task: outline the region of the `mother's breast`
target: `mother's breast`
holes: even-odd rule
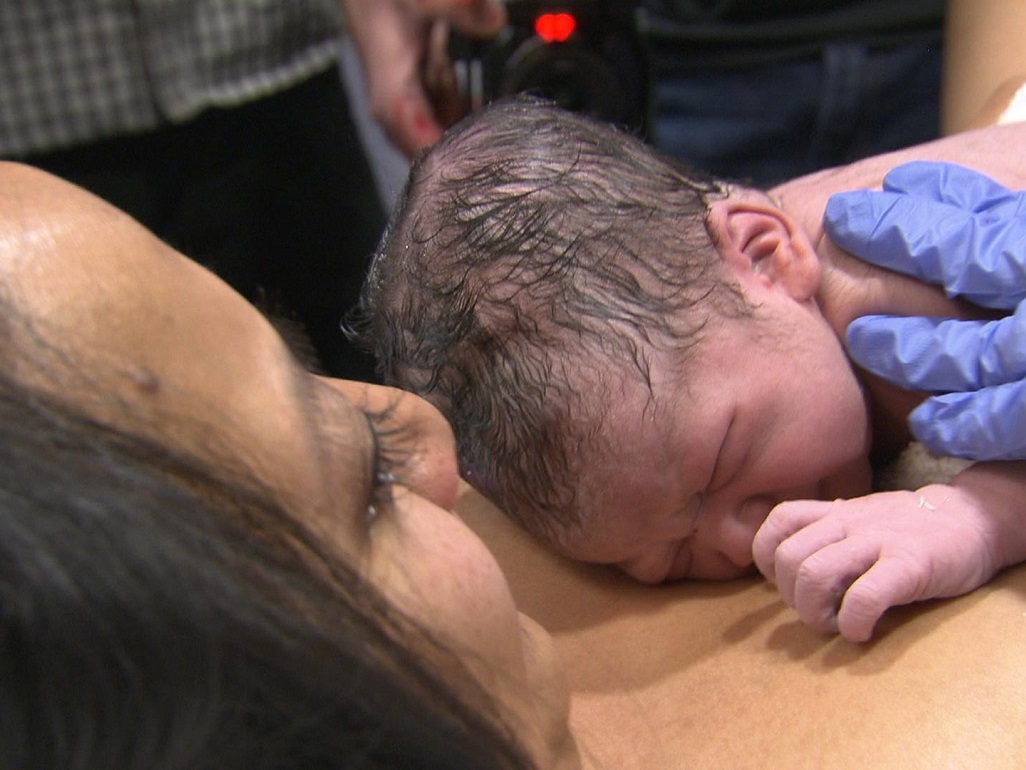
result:
[[[611,570],[571,563],[545,551],[467,487],[456,508],[496,553],[523,610],[551,631],[567,668],[572,695],[571,724],[590,766],[631,770],[806,768],[822,770],[858,767],[910,770],[950,767],[1023,768],[1026,762],[1026,606],[1026,566],[1010,570],[985,587],[963,597],[890,610],[872,643],[859,645],[815,632],[802,625],[769,584],[759,579],[652,587],[639,585]]]

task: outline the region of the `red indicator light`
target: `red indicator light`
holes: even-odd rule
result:
[[[546,43],[562,43],[570,38],[576,26],[575,18],[569,13],[546,13],[537,17],[535,24],[535,33]]]

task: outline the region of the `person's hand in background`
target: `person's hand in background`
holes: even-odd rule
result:
[[[976,322],[916,317],[867,316],[855,320],[847,329],[848,351],[857,364],[906,389],[933,392],[908,418],[912,432],[932,452],[975,460],[1026,459],[1026,290],[1026,193],[1010,191],[982,175],[951,163],[915,162],[897,167],[886,176],[882,191],[855,191],[832,195],[824,213],[824,229],[835,243],[863,260],[943,286],[949,296],[957,296],[984,307],[1015,311],[998,321]]]
[[[432,145],[444,129],[458,114],[455,85],[449,76],[445,51],[450,28],[470,37],[487,38],[499,33],[506,21],[506,11],[500,0],[342,0],[349,28],[362,61],[371,112],[394,144],[409,157]]]

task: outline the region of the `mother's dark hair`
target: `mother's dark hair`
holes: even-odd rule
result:
[[[530,766],[489,699],[454,657],[396,612],[346,562],[252,480],[92,420],[47,389],[26,385],[24,361],[12,362],[11,308],[0,302],[5,327],[0,338],[0,504],[0,766],[6,770],[174,768],[258,770],[262,768],[509,768]],[[32,377],[53,370],[64,354],[45,354]]]

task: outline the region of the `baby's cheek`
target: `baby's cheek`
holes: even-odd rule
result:
[[[752,544],[756,533],[771,511],[775,501],[767,496],[759,495],[739,501],[711,501],[696,533],[686,541],[692,553],[690,577],[714,580],[727,580],[750,574],[753,570]]]
[[[861,454],[839,468],[835,473],[824,479],[821,485],[818,498],[824,500],[846,499],[863,496],[873,491],[873,474],[868,454]]]

